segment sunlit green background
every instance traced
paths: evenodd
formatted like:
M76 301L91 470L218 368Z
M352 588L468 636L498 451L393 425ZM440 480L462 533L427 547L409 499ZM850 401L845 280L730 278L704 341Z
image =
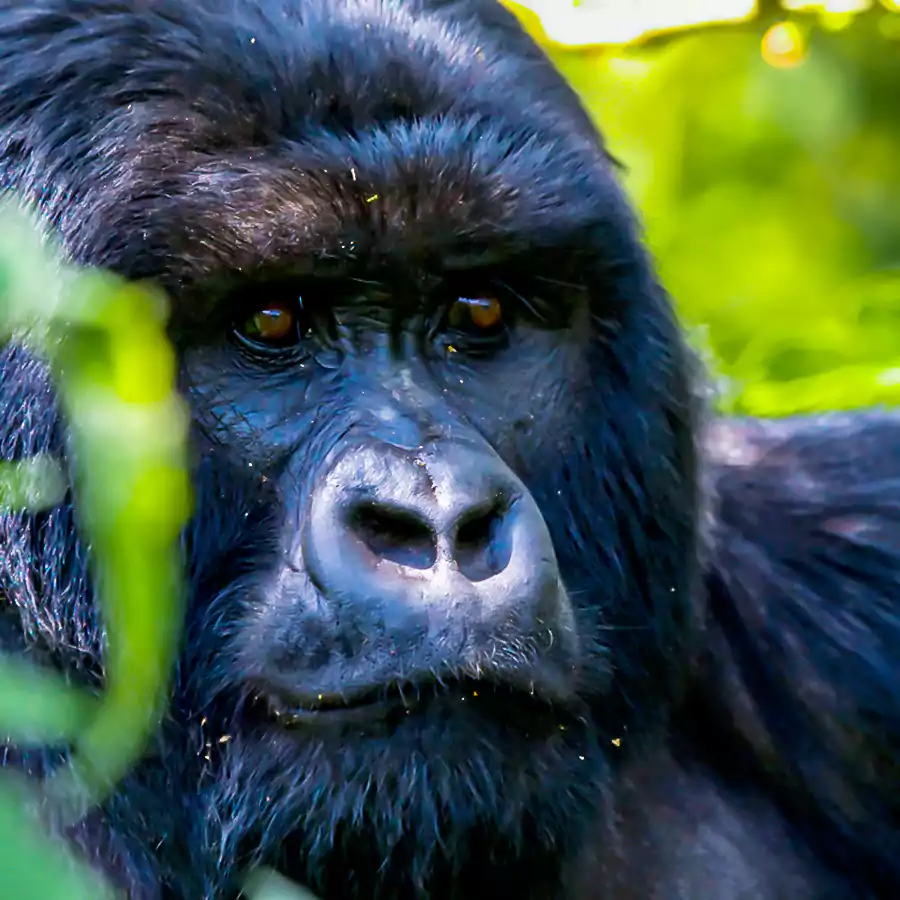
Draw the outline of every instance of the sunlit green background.
M627 167L625 181L640 210L665 283L718 377L722 409L768 415L895 402L900 398L900 14L897 2L832 2L832 9L867 8L858 13L817 10L790 16L777 8L742 25L714 27L666 35L628 47L548 48L600 124L614 153Z
M900 387L900 0L790 0L791 11L770 0L522 0L543 11L543 20L520 9L529 28L539 35L598 120L613 152L626 166L625 183L642 213L650 246L689 331L711 365L722 409L769 415L897 402ZM109 633L107 683L100 699L75 689L50 672L38 673L0 656L0 732L21 743L68 739L76 747L76 765L41 787L0 771L0 896L7 900L99 900L113 895L42 834L34 811L64 801L68 810L101 797L134 759L160 714L180 622L181 572L174 539L190 504L184 456L185 409L174 393L174 359L164 337L161 299L105 277L57 266L21 218L0 215L0 339L24 331L56 375L79 459L79 507L95 556L98 591ZM64 483L55 460L0 466L0 504L13 508L57 502ZM677 12L697 22L700 6L744 20L674 33L659 28ZM247 895L258 900L300 896L282 881L257 871L247 880ZM653 34L627 46L600 45L612 35L641 36L654 9ZM560 43L563 33L576 36L578 49ZM581 27L589 6L593 27Z

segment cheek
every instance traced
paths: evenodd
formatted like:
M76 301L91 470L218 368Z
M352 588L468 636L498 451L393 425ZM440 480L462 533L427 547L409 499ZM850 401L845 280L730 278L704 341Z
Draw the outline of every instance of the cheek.
M521 328L507 350L492 359L449 358L441 374L442 390L446 401L478 430L513 468L517 468L516 459L529 459L547 447L561 448L577 438L583 438L586 402L590 387L589 371L581 342L569 332L550 332Z
M313 378L313 363L301 360L279 371L263 371L235 361L232 353L220 348L201 348L184 353L180 386L191 407L195 425L215 446L227 448L234 458L251 461L259 465L276 466L314 433L318 422L332 414L327 381Z

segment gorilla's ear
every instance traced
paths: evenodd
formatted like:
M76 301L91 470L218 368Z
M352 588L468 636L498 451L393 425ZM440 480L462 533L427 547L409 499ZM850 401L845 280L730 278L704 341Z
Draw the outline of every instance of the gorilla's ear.
M732 757L760 768L811 834L831 836L823 850L833 861L866 866L871 876L896 885L900 879L900 697L896 675L900 647L900 415L872 413L764 421L717 421L706 437L715 512L706 578L710 607L709 645L701 662L700 686L716 729L730 726L736 747L751 747L751 758Z

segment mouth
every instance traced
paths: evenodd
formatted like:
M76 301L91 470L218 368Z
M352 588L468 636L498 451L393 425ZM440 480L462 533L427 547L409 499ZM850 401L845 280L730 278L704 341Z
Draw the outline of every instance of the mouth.
M541 695L531 684L520 685L469 677L440 678L433 676L419 681L398 681L353 691L310 694L288 691L268 685L260 688L255 701L257 708L269 722L286 731L297 731L320 728L399 725L403 720L428 714L447 715L466 713L480 716L502 725L531 732L559 729L566 721L583 720L573 704L558 704Z

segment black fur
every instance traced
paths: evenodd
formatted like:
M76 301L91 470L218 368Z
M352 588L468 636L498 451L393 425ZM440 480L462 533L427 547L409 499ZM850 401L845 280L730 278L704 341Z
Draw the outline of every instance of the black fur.
M692 386L697 375L597 134L571 92L501 6L481 0L0 0L0 181L35 205L73 259L164 284L175 300L172 329L195 418L197 513L185 537L193 600L170 713L144 759L108 803L69 835L79 848L138 900L234 896L241 867L262 861L315 888L324 897L717 898L894 897L900 887L898 823L897 577L900 468L897 421L888 414L782 423L702 422ZM502 353L410 354L407 369L449 426L489 445L527 486L547 522L572 608L578 645L567 702L539 713L519 698L496 719L462 704L373 735L286 735L259 717L250 685L273 665L316 672L338 664L392 666L382 633L367 650L347 623L304 581L287 609L272 582L304 511L337 447L378 427L371 412L392 372L374 343L341 359L325 343L288 374L235 360L222 307L234 292L268 291L272 275L304 278L337 269L384 289L409 319L440 264L478 265L496 259L525 306L540 297L538 320L514 328ZM5 597L3 642L96 685L102 683L100 636L70 505L44 515L0 515L0 591ZM0 359L0 450L7 459L62 447L62 430L46 375L23 351L8 346ZM442 659L456 673L531 667L540 655L531 643L502 628L491 636L499 664L479 644ZM6 760L38 775L59 763L59 756L9 751ZM380 307L341 320L363 343L376 333Z

